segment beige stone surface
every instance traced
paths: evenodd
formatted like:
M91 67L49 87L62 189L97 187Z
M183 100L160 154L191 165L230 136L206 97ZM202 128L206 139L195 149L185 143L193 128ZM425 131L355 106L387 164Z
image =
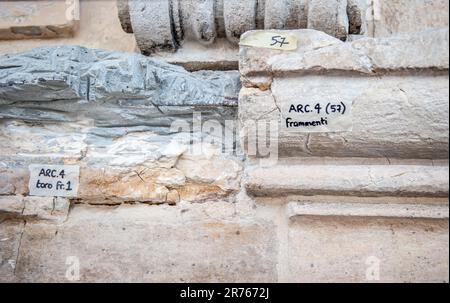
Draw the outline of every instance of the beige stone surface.
M419 220L405 219L399 220L385 219L350 218L299 217L289 224L287 256L288 260L286 279L292 282L321 282L325 281L344 282L431 282L448 283L449 269L449 248L448 220Z
M67 217L70 206L70 201L64 198L50 197L37 197L16 195L14 196L0 196L0 216L5 216L11 218L30 220L42 220L50 222L63 222Z
M20 251L20 246L21 238L23 234L24 226L24 221L20 220L6 220L0 212L0 282L14 282L15 278L14 276L16 268L18 254Z
M299 77L274 78L270 92L254 88L244 88L241 92L239 102L239 119L241 127L241 136L244 143L255 135L252 128L246 127L247 123L259 120L275 121L279 126L279 155L286 156L387 157L389 158L448 159L448 74L419 74L402 74L368 78L357 75L342 76L336 75L307 75ZM310 102L315 105L313 100L324 101L343 100L352 105L351 121L353 125L351 131L322 133L301 133L286 128L284 119L288 116L289 105L301 102Z
M0 196L0 213L4 214L7 213L11 215L18 216L22 215L23 212L25 207L25 204L22 196Z
M400 33L409 33L419 31L429 28L449 27L449 2L445 0L435 0L431 1L425 0L376 0L372 1L373 11L372 19L374 20L372 30L375 37L382 37Z
M0 54L8 54L20 52L43 46L54 45L79 45L94 48L127 52L134 52L136 48L135 40L132 34L127 34L122 29L117 14L117 9L115 1L105 0L98 0L94 1L81 1L80 6L80 20L78 29L74 32L73 37L67 38L43 39L0 41ZM64 3L64 1L55 1L60 2Z
M219 208L214 215L214 207L199 206L192 209L188 207L183 209L170 207L126 206L118 208L93 208L76 206L65 223L61 225L49 225L41 223L27 223L21 242L21 247L14 279L21 282L68 282L66 275L70 264L65 264L68 257L74 257L80 262L80 282L265 282L276 281L276 239L271 223L262 220L233 218L233 211L222 220L218 214ZM223 204L222 213L233 205ZM11 279L10 275L1 275L0 280ZM6 232L4 223L0 224L2 232ZM207 217L204 212L208 207L211 211Z
M0 170L0 195L27 195L29 174L28 165L41 163L50 164L80 165L80 180L78 199L89 203L112 204L119 204L124 202L173 203L180 199L199 202L209 199L220 198L235 194L240 188L240 181L243 165L239 157L222 153L217 146L204 142L193 147L189 146L190 135L172 136L159 135L149 130L131 129L111 135L103 129L66 124L39 126L31 126L25 123L15 122L11 123L5 122L0 129L0 138L3 147L1 160L4 165ZM22 140L20 133L33 134L29 141ZM173 198L177 194L179 199Z
M77 28L78 24L77 16L79 16L79 0L68 1L50 0L48 1L0 1L0 40L36 39L39 38L63 38L72 37Z
M339 39L345 40L347 37L349 29L349 18L347 14L347 8L348 0L342 0L330 1L326 0L308 1L308 28L322 31Z
M255 133L246 124L256 120L262 120L279 122L279 155L284 156L376 157L423 159L448 159L448 29L438 29L407 35L380 39L366 38L349 43L344 43L323 33L310 30L287 31L299 39L299 50L292 52L282 52L254 47L242 46L240 56L240 68L245 88L241 90L239 105L239 118L241 126L241 135L244 145ZM330 102L343 101L351 106L352 131L331 130L327 133L302 133L286 129L286 120L290 106L302 103Z

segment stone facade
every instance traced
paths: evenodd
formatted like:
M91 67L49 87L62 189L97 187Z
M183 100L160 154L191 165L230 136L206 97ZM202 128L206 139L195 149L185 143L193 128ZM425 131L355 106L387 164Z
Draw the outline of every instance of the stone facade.
M115 24L102 37L108 41L83 40L85 22L94 26L85 8L99 7L99 1L81 2L81 20L72 38L51 37L0 43L0 83L0 282L448 282L449 278L449 194L448 17L436 13L431 21L421 14L424 6L429 11L439 11L449 3L418 1L406 11L405 1L391 1L394 6L387 6L385 1L251 1L170 1L171 7L150 9L159 1L129 1L118 1L118 20L101 19L102 25ZM79 166L78 193L70 197L30 195L30 165ZM294 129L287 123L315 110L328 120L325 127ZM263 38L269 32L296 42L294 50L273 50ZM175 33L147 18L150 12L160 22L179 13L183 24ZM139 46L152 48L152 57L130 52L130 45L116 45L112 38L128 43L136 38ZM11 51L9 42L27 48L52 42L60 46L46 46L23 52ZM417 28L406 26L413 16L418 18ZM114 1L105 1L105 7L116 9ZM311 111L304 106L309 102L318 103ZM151 39L157 33L163 44ZM405 13L393 21L399 10ZM104 46L102 50L83 46Z

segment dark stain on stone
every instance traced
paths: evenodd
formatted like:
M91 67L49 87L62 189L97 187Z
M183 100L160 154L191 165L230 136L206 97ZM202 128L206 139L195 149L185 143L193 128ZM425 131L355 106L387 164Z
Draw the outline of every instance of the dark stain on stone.
M28 36L40 36L42 35L42 31L40 27L36 26L27 26L25 27L11 27L11 32L15 34L20 34Z

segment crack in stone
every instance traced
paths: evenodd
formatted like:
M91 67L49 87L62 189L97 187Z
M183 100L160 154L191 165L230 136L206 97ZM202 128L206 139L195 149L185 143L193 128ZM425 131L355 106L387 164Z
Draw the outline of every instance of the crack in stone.
M312 155L313 154L310 148L310 144L311 134L308 133L307 136L305 143L305 146L304 146L308 154Z
M134 171L136 174L140 179L143 183L145 183L144 179L143 179L138 171Z
M15 259L13 275L16 276L16 271L20 255L20 250L21 248L23 235L25 231L25 229L27 222L28 221L24 220L23 223L22 231L21 231L18 243L18 247L16 253L16 257Z
M266 116L269 115L275 111L280 110L277 108L275 108L273 109L268 112L262 114L258 117L257 118L256 120L260 120Z
M273 92L272 88L269 89L269 90L274 101L274 103L276 107L280 113L281 114L282 112L274 93Z
M50 213L51 216L53 216L55 208L56 208L56 197L53 197L52 204L52 209Z

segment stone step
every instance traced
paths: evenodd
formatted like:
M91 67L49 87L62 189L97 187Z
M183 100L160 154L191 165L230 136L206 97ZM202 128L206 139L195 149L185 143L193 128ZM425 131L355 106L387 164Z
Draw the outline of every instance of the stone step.
M372 197L383 196L418 197L448 197L449 171L448 166L393 165L280 165L272 167L260 167L246 168L245 187L249 195L260 197L267 196L271 197L295 195L327 195Z
M287 216L290 218L301 216L336 217L372 217L395 218L433 219L449 219L449 205L429 204L413 204L381 203L328 203L306 202L290 202L287 207Z

